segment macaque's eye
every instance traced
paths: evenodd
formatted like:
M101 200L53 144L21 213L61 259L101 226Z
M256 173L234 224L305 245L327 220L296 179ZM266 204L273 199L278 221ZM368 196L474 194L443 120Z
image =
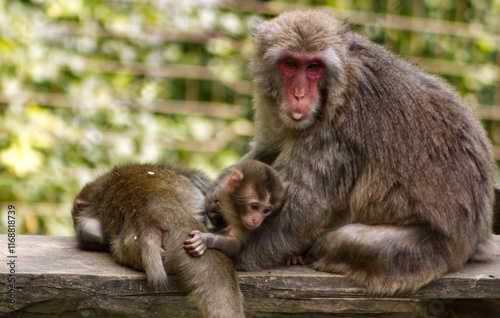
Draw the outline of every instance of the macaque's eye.
M259 205L257 204L251 204L251 208L253 211L257 211L259 209Z
M292 61L289 61L285 63L286 66L290 68L294 68L296 67L296 63Z
M315 70L319 69L319 64L310 64L308 67L309 70Z
M268 208L263 210L263 214L268 215L266 214L270 214L272 210Z

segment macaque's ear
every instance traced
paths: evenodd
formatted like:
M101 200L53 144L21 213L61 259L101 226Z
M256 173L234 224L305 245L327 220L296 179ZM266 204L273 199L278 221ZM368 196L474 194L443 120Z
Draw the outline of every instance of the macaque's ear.
M77 199L76 202L76 206L78 210L79 211L83 211L86 207L90 206L90 202L79 199Z
M283 202L285 201L288 196L290 186L290 182L284 182L283 184L283 188L281 192L282 195L281 200Z
M236 170L231 174L226 184L226 186L227 190L231 193L233 193L240 184L243 178L243 174L240 171Z
M283 185L283 191L282 191L284 196L287 196L288 195L289 185L290 187L290 182L284 182Z
M261 26L266 23L265 22L262 18L257 17L253 17L248 20L248 24L247 25L250 31L250 35L256 40L258 40L261 33L261 30L266 29Z

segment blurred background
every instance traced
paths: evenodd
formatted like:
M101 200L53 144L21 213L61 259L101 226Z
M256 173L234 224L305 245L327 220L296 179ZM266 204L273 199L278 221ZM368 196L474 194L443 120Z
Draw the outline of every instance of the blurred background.
M145 162L167 161L188 168L199 168L213 178L225 167L237 161L248 149L253 131L251 103L251 85L246 64L254 51L247 24L258 17L267 18L296 7L327 6L332 8L356 30L432 73L439 74L456 87L482 120L495 149L495 159L500 159L500 0L337 0L296 1L138 0L0 0L0 234L6 234L8 205L15 205L17 234L74 235L70 211L73 198L84 184L116 164L134 161Z

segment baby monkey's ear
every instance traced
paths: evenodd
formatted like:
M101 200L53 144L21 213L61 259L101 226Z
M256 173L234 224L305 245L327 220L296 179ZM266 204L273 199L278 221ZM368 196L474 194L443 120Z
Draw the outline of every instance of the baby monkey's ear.
M239 170L235 170L231 175L228 180L226 184L226 188L229 193L234 193L238 187L239 187L244 176L243 175Z

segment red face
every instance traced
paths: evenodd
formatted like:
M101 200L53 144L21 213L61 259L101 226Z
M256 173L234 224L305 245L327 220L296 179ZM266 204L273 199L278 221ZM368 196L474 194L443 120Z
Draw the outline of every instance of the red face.
M287 107L287 114L289 118L295 122L303 122L311 115L318 103L318 83L325 73L325 65L321 56L316 56L299 54L285 54L279 59L278 64L279 69L284 81L284 101Z

